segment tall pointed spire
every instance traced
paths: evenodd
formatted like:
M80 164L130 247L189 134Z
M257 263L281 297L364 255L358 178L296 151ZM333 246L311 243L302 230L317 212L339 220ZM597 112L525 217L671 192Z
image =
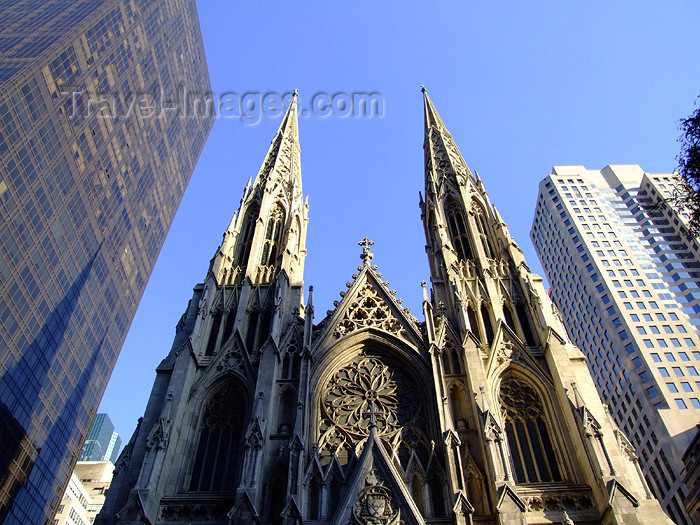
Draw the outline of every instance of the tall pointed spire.
M473 176L465 161L427 93L427 89L422 85L422 90L424 98L424 128L425 132L424 143L426 178L426 193L430 192L432 184L439 185L432 191L437 191L441 187L443 178L448 177L458 184L466 184L468 180L473 180Z
M289 176L289 178L296 179L301 183L300 166L300 153L298 129L298 111L297 107L298 93L295 89L289 105L256 178L254 187L264 187L271 178L270 175L275 171L282 177Z
M427 88L421 85L421 89L424 96L424 128L427 135L432 128L446 131L445 127L428 94Z
M432 277L434 306L442 302L453 315L460 310L460 305L469 294L455 285L462 277L461 265L465 265L469 274L476 268L488 267L493 256L487 249L490 242L481 223L477 224L470 214L474 199L482 203L479 210L490 208L487 195L480 188L428 95L427 90L423 87L424 110L425 200L422 209ZM461 325L461 313L452 319L456 326Z
M218 283L224 282L228 284L239 281L248 275L254 283L268 281L281 269L285 270L289 278L295 281L302 279L308 206L303 200L298 125L298 93L295 89L288 107L253 184L246 186L240 208L224 235L223 242L214 259L212 269Z

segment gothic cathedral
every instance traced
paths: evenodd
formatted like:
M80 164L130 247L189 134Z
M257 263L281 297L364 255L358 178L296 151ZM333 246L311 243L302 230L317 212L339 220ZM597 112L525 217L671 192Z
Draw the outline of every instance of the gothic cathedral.
M361 241L361 264L334 309L315 325L311 286L304 305L303 277L308 208L302 194L296 94L291 102L254 183L249 185L202 283L198 285L177 327L171 351L159 366L147 408L119 461L98 524L418 525L429 524L612 524L671 523L653 498L640 471L634 449L600 402L582 354L568 339L559 314L490 200L479 177L470 171L424 89L425 196L420 203L431 275L431 290L423 283L423 323L410 314L372 263L371 240Z

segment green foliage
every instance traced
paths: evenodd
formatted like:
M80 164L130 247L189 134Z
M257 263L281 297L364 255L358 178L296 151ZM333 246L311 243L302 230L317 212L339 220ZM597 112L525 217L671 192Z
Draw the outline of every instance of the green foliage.
M692 235L700 234L700 107L690 117L681 120L680 127L682 133L679 139L681 146L681 151L677 158L678 162L678 170L681 180L674 190L674 200L677 207L687 209L690 214L690 220L689 225Z

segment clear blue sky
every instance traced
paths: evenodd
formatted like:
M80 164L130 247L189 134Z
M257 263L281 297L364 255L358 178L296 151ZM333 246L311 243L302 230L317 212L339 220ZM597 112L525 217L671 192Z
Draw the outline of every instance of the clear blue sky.
M286 92L298 88L303 106L316 93L371 91L382 93L385 103L384 118L300 118L303 187L310 204L305 283L313 285L318 323L360 263L358 241L367 236L374 240L374 262L420 320L421 280L430 280L417 197L424 184L421 84L426 84L432 99L471 169L476 169L534 272L543 273L529 237L538 184L557 164L581 164L598 170L608 164L636 163L648 172L670 172L676 167L678 119L691 113L700 90L700 5L697 1L491 2L341 2L311 6L304 2L221 2L201 0L198 6L213 92ZM257 173L280 120L268 118L251 127L233 119L219 119L212 130L151 277L101 405L126 443L146 405L158 363L166 356L194 285L204 279L208 265L239 202L245 182Z

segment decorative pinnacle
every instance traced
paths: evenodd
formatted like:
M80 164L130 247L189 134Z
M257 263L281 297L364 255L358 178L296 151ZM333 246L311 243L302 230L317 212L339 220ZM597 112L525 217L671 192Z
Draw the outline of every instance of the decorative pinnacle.
M421 86L421 91L422 93L426 93L427 92L427 88L426 85L421 85L420 88Z
M298 96L299 92L299 90L298 89L294 89L293 92L293 96Z
M570 384L574 392L574 396L577 407L578 408L579 408L584 405L583 400L582 400L575 381L573 379L570 383Z
M358 242L358 246L363 246L363 250L360 256L365 266L369 266L373 255L370 250L370 246L374 245L374 241L370 241L366 236L362 241Z
M424 302L426 302L430 299L428 299L427 288L427 283L424 279L421 283L423 294L423 298Z

